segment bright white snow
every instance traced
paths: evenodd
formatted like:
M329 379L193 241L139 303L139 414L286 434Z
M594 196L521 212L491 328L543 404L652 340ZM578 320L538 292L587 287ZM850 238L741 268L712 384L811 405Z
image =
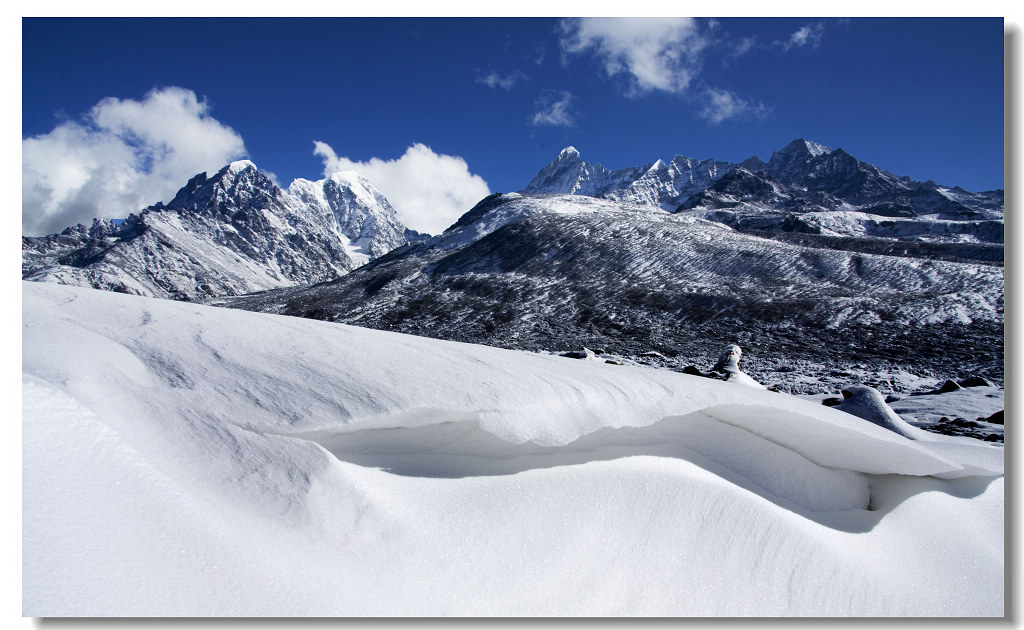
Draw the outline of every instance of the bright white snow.
M27 616L141 616L726 615L1003 616L1003 450L974 440L939 436L911 440L852 415L788 395L678 373L461 344L308 320L230 310L50 284L23 282L23 614Z

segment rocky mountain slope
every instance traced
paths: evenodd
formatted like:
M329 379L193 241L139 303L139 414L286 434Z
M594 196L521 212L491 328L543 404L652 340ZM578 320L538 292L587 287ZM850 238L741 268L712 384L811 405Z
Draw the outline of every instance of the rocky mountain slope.
M23 279L47 281L178 300L195 300L216 296L243 294L278 287L313 283L334 279L406 242L406 230L387 200L364 178L352 172L339 173L318 182L297 179L286 191L277 186L248 160L230 164L209 178L204 172L191 179L169 203L153 205L119 223L95 220L91 228L79 225L47 237L23 237Z
M514 348L553 351L586 347L633 357L654 352L673 367L702 362L709 366L724 343L737 342L746 353L744 369L764 384L785 386L793 370L824 375L858 364L880 372L904 369L951 374L981 374L998 381L1002 378L1003 275L1001 262L965 259L950 242L936 256L934 243L903 241L897 254L872 251L879 239L847 239L833 247L787 242L742 232L688 212L668 213L659 208L579 195L512 194L489 196L442 234L426 242L404 246L341 278L322 284L216 301L220 305L335 321L420 335Z

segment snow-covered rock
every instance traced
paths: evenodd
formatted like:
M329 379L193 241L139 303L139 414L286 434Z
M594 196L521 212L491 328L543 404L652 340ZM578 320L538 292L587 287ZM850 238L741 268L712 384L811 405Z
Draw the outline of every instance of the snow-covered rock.
M46 237L23 237L22 273L24 279L92 287L141 295L186 300L247 293L272 288L332 280L406 242L405 229L387 200L365 179L354 173L339 173L318 182L296 180L287 191L281 189L246 159L226 166L210 178L204 172L191 179L169 203L152 206L118 224L97 221L89 228L80 225Z
M759 383L748 375L744 374L740 368L739 363L742 356L742 351L740 347L734 344L729 344L722 350L716 363L712 368L712 372L722 373L725 376L724 381L748 386L765 389L765 386Z
M993 616L1004 616L1003 450L974 440L939 436L914 441L845 413L787 395L664 371L454 343L354 327L27 281L22 286L23 375L22 614L32 617L193 616Z
M842 391L844 401L833 408L861 418L910 439L917 439L925 435L923 431L910 425L891 409L878 391L871 387L859 385L846 387Z

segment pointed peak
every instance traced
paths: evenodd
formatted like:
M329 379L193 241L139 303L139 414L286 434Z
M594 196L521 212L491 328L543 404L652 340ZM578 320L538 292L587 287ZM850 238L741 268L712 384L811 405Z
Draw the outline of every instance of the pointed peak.
M781 153L805 153L814 156L818 156L829 153L833 150L829 146L806 140L802 138L798 138L793 140L780 150Z
M232 182L237 180L239 176L248 173L259 173L259 170L253 162L247 159L232 162L222 168L211 178L203 178L209 181L213 181Z
M247 159L232 161L228 166L232 169L237 170L248 168L256 168L256 166L251 160Z
M228 173L238 173L249 169L258 170L255 164L251 161L247 159L243 159L232 162L226 166L223 170Z
M558 157L559 160L566 159L580 159L580 153L574 146L569 146L561 150Z

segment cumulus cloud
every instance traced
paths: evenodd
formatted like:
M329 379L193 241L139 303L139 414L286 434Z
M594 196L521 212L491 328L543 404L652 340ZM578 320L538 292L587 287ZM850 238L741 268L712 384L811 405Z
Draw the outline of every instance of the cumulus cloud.
M516 69L506 75L502 75L495 71L482 75L478 74L476 81L493 89L498 88L509 90L521 81L528 79L527 75L520 70Z
M795 31L787 41L781 43L784 52L796 47L800 47L809 46L813 48L819 45L825 30L824 23L807 24L796 31Z
M536 99L535 103L539 109L530 120L533 125L559 126L574 126L574 121L569 109L571 104L572 94L566 91L549 91L542 94Z
M419 143L410 146L400 158L393 160L373 158L362 163L338 156L331 146L316 140L313 153L323 159L325 177L340 171L353 170L367 178L384 194L395 209L401 221L411 229L432 234L440 233L480 200L490 194L489 186L481 177L470 173L467 163L461 157L434 153L429 147Z
M22 139L23 182L23 235L39 235L57 232L70 225L90 222L94 217L122 218L158 201L167 200L192 176L201 171L215 171L234 160L245 157L246 151L240 135L209 115L210 106L190 90L178 87L151 90L141 101L104 98L79 121L65 121L47 134Z
M738 96L731 91L715 88L707 88L702 95L703 106L700 113L702 117L715 125L728 119L749 116L760 118L767 116L769 111L767 107L760 103L754 103Z
M561 24L562 35L560 39L563 55L574 55L591 51L609 76L626 75L629 80L628 95L635 96L655 90L673 93L683 93L688 89L695 76L700 72L701 54L709 43L693 18L579 18L563 20Z

